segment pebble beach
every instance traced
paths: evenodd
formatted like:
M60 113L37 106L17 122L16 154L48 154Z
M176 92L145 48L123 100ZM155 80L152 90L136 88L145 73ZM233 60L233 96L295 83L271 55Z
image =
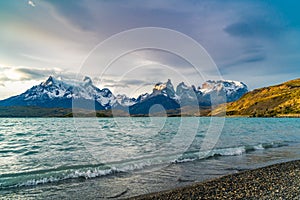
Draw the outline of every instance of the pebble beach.
M239 173L228 175L215 179L206 181L201 183L197 183L192 185L167 191L144 195L131 198L135 200L160 199L164 200L167 199L173 200L178 199L291 199L300 200L300 160L299 160L276 164L261 168L243 171Z

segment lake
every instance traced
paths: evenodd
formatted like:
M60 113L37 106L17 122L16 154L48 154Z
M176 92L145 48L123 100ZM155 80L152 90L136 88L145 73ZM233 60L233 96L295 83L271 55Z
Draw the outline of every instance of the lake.
M161 117L151 117L123 118L0 118L0 197L5 198L39 199L50 198L123 198L182 186L227 174L280 162L300 159L300 118L223 118L173 117L169 118Z

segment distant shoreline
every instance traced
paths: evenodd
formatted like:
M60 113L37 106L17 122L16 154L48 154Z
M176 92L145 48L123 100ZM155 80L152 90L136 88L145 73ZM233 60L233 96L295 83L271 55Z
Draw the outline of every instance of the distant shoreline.
M46 108L31 106L14 106L6 107L0 106L0 118L16 118L20 117L25 118L30 118L28 117L37 118L39 117L44 118L51 118L56 117L61 118L82 117L88 117L86 118L93 117L105 118L120 117L149 117L149 114L129 114L128 111L120 110L87 110L79 109L74 111L72 108ZM182 111L178 110L169 110L164 113L155 113L151 114L151 117L211 117L211 110L207 108L203 109L204 108L199 108L200 112L195 113L190 107L190 109L186 109ZM229 115L223 116L222 114L214 115L212 117L219 117L217 116L232 118L300 118L300 113L293 113L283 114L279 113L274 116L266 116L260 115L262 116L242 115Z
M243 171L235 174L227 175L214 179L170 190L128 198L134 200L160 199L162 200L169 199L238 199L252 198L257 199L277 199L281 198L286 199L300 199L300 160L296 160L283 163L276 164L256 169Z
M255 119L264 118L276 119L283 118L293 118L295 119L300 118L300 116L298 115L280 116L269 117L265 116L261 117L245 116L235 115L237 116L201 116L185 115L181 115L163 116L158 116L140 115L122 116L74 116L76 117L70 116L9 116L1 115L1 112L0 114L0 118L96 118L94 117L99 118L123 118L130 117L134 118L145 117L166 117L170 118L175 117L197 117L201 118L214 117L234 118L257 118Z

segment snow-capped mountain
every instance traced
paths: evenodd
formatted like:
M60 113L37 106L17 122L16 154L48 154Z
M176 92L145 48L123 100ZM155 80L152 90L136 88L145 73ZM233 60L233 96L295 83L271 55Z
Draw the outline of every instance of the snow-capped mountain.
M202 86L199 90L203 95L204 97L217 96L225 96L227 102L231 102L236 100L240 98L243 94L244 94L249 91L248 90L247 86L242 82L229 80L219 80L217 81L209 80L202 84Z
M166 110L175 110L183 106L209 106L222 103L229 102L239 99L240 97L248 91L247 87L244 83L236 81L225 81L221 80L217 81L208 81L203 84L201 89L199 86L197 90L195 86L187 86L183 81L177 86L175 91L170 79L165 83L161 82L155 84L152 93L150 94L147 93L142 96L139 96L135 102L130 108L130 113L137 114L148 114L150 108L156 104L160 105Z
M202 93L196 89L194 85L190 86L188 86L183 82L182 82L177 85L176 90L177 99L181 106L189 105L192 106L197 106L201 97Z
M102 89L102 90L93 85L92 80L88 77L84 77L83 81L79 82L71 81L62 81L61 79L50 76L47 80L38 85L34 86L23 93L19 95L0 101L0 105L5 106L32 106L49 107L53 107L72 108L72 101L76 100L76 105L81 108L87 108L86 105L93 103L98 110L109 109L117 103L116 97L112 94L110 90L106 88Z
M137 99L136 103L129 108L130 113L133 114L149 114L151 108L156 105L161 105L161 107L157 107L155 108L155 112L162 112L165 110L171 110L180 108L180 106L177 100L178 98L176 94L172 83L170 79L168 79L168 81L164 83L160 82L154 85L154 87L152 93L150 94L147 93L139 96Z
M158 104L162 106L166 110L175 110L185 105L194 106L210 106L212 103L215 104L234 101L238 99L248 91L247 87L244 83L236 81L225 81L221 80L217 81L213 81L209 80L202 84L202 87L188 86L183 82L176 86L176 91L170 79L165 82L160 82L154 85L152 93L146 93L141 95L137 98L130 98L125 95L118 95L114 96L110 90L106 88L100 89L93 84L92 80L88 77L84 77L83 81L77 81L63 80L50 76L47 80L29 89L25 92L19 95L0 101L0 106L33 106L53 108L55 107L64 108L71 108L74 106L80 108L102 110L114 109L129 110L130 113L137 114L147 114L153 105Z
M151 95L149 93L146 93L139 95L137 99L136 98L136 102L140 102L143 101L149 97Z
M172 84L170 79L167 79L169 80L165 83L160 82L156 84L155 85L153 89L153 91L151 95L153 96L161 94L168 97L172 98L176 98L175 90L174 89L173 84Z
M116 100L120 105L129 107L130 106L134 105L137 101L135 98L130 98L128 97L124 94L120 95L119 93L116 97Z
M159 95L162 95L175 101L182 106L187 105L196 105L209 106L212 104L216 104L235 101L248 91L247 87L244 83L236 81L224 80L213 81L211 80L207 81L197 88L193 85L189 86L182 82L178 84L175 91L172 83L170 79L166 82L160 82L154 85L153 92L150 94L147 93L137 99L136 103L139 103L155 97Z

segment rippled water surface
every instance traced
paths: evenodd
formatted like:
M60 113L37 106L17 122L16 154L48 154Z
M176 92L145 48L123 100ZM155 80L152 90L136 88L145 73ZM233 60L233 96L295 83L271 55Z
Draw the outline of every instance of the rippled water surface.
M146 118L139 118L14 118L0 119L0 196L4 198L78 198L84 197L97 198L122 198L176 187L242 170L300 158L300 119L258 118L197 118L162 118L158 117Z

